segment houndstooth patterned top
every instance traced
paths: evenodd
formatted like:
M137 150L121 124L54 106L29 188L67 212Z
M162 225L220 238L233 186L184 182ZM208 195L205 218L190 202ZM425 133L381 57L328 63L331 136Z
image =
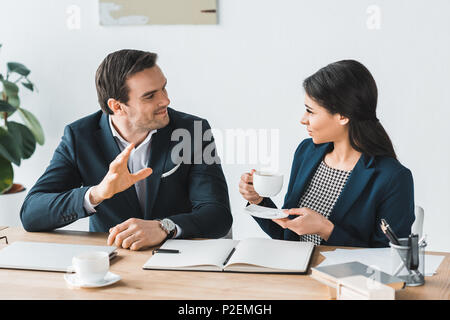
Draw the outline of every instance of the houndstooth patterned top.
M328 219L331 212L352 171L346 171L332 168L326 165L326 163L322 160L318 168L314 174L306 189L299 201L298 206L299 208L306 207L319 213L326 217ZM323 239L317 234L300 235L300 241L312 242L316 245L320 245Z

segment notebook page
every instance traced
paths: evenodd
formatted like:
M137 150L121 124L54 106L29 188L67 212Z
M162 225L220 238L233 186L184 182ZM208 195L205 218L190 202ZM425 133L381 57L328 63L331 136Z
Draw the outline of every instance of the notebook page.
M236 247L236 251L228 262L227 266L236 263L243 263L255 265L273 269L290 270L303 272L307 269L309 260L314 246L312 243L293 241L280 240L260 238L250 238L240 241Z
M159 248L164 249L173 249L180 250L180 253L156 253L150 257L148 261L145 263L144 268L175 268L210 265L214 265L220 268L230 252L236 245L240 241L228 239L196 240L174 239L169 239Z

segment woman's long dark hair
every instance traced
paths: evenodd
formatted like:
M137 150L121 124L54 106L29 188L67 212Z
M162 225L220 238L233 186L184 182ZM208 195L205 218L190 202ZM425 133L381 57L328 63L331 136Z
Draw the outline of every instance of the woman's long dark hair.
M349 137L351 146L356 150L370 156L385 156L397 159L391 140L376 116L377 99L378 95L375 81L368 69L360 63L354 60L342 60L328 65L304 80L303 85L306 93L321 106L325 108L332 114L339 114L349 118Z

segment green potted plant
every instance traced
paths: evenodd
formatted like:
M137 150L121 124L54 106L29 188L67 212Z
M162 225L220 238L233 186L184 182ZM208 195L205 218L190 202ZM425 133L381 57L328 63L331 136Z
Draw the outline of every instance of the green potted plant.
M6 73L0 69L0 80L1 84L0 99L0 225L3 220L1 215L12 214L6 211L11 210L3 203L5 199L11 195L25 190L24 186L14 182L14 172L12 164L20 166L21 160L30 158L35 151L37 143L43 146L45 139L41 125L35 116L29 111L21 106L19 95L19 86L22 86L28 90L35 91L35 86L29 79L30 70L21 63L13 62L8 62L6 66ZM11 120L11 116L18 114L22 121L22 123ZM14 211L19 211L21 203L18 203L19 208L15 208Z

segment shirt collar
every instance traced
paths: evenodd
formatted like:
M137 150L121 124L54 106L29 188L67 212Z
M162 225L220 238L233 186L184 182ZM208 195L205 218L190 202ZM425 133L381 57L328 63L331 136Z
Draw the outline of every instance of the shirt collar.
M110 127L113 137L117 138L123 145L128 146L130 143L123 138L117 131L112 123L111 116L108 116L108 119ZM151 131L150 131L146 138L138 147L138 148L142 145L143 145L147 144L150 140L152 135L158 131L155 129Z

